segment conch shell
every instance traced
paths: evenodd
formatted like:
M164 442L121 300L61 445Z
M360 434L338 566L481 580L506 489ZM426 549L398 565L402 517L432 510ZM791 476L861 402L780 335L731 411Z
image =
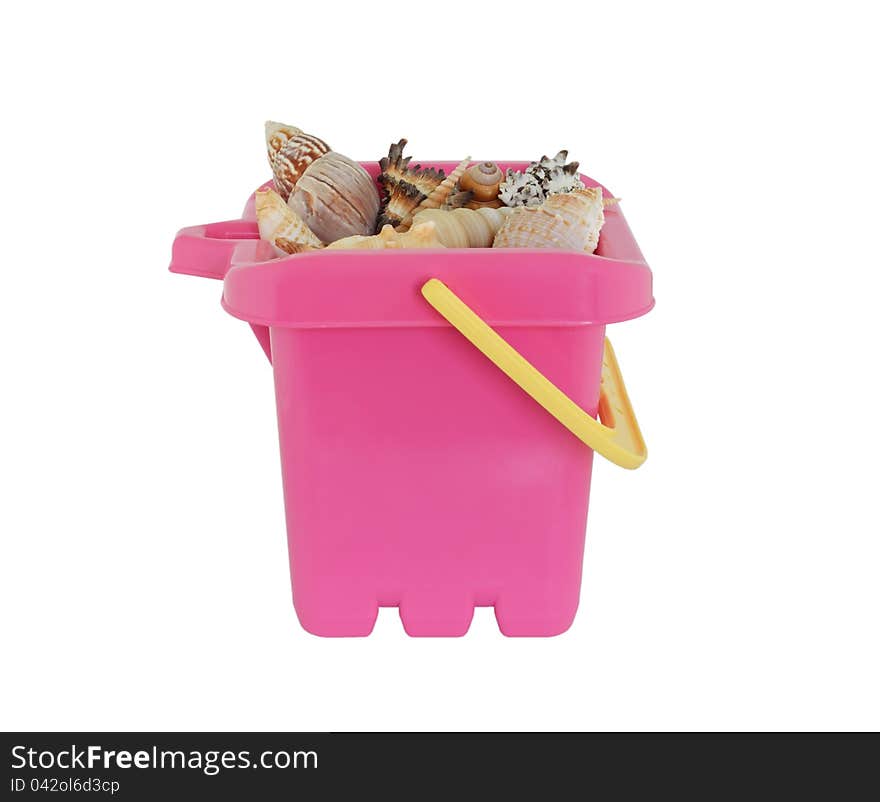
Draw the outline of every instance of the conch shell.
M490 247L505 219L513 214L514 210L508 207L498 208L486 208L475 210L461 208L452 210L428 209L421 211L414 217L412 231L429 222L436 226L437 237L443 246L450 248L482 248Z
M412 157L403 157L403 151L408 141L403 138L390 146L388 155L379 160L380 174L378 179L385 192L385 196L377 226L382 229L387 223L397 227L403 220L410 217L413 209L441 184L445 176L444 171L431 168L422 168L421 165L409 166Z
M319 239L326 243L353 235L368 235L374 232L380 204L378 191L373 180L362 166L341 154L330 151L310 164L299 179L288 201L289 206L300 216Z
M407 233L396 232L390 224L383 226L379 234L372 236L352 236L341 239L328 245L326 249L401 249L424 248L444 248L438 238L435 222L425 222L415 226Z
M472 193L472 199L466 204L468 208L474 209L483 208L498 208L503 204L498 197L500 185L506 179L503 171L493 162L483 162L469 167L462 176L459 183L461 190Z
M268 120L265 125L267 152L274 179L275 188L284 200L288 199L298 180L310 164L330 150L329 146L322 140L305 133L299 128Z
M604 222L602 190L598 186L552 195L540 206L520 206L515 208L498 231L493 246L500 248L556 248L591 253L597 248L600 230Z
M295 212L287 205L278 193L270 189L257 190L255 197L255 206L260 238L271 243L280 251L289 254L322 247L322 243Z
M397 229L403 231L408 230L414 216L421 211L432 209L439 209L453 192L466 169L470 161L470 157L466 157L458 165L452 173L448 176L426 197L415 208L410 215L404 216Z

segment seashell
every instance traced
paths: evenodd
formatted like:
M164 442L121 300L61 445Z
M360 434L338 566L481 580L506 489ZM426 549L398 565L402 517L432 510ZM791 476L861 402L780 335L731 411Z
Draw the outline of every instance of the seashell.
M564 172L564 170L557 168L548 174L542 185L546 196L562 193L570 192L581 188L583 185L577 175Z
M422 210L413 218L413 230L429 221L436 226L437 237L443 246L450 248L469 248L490 247L505 219L513 214L514 210L508 207L502 207L497 209L489 208L474 210L463 208L453 210L431 209Z
M378 179L385 192L381 213L376 228L381 228L388 224L396 226L410 216L411 211L441 183L445 176L444 172L433 168L410 167L411 157L404 157L402 153L408 141L404 138L390 146L388 156L379 160L380 172Z
M403 151L408 142L407 138L403 138L396 143L392 143L389 148L388 156L382 157L379 161L380 173L379 180L383 187L387 189L397 183L401 181L405 180L407 168L412 157L403 157Z
M553 157L542 156L539 161L530 163L524 172L508 170L499 190L499 199L508 206L537 206L553 194L569 192L583 188L577 173L579 162L566 163L568 150L561 150Z
M448 176L424 199L418 205L409 218L405 217L398 228L404 231L408 229L414 215L423 210L440 208L454 191L461 177L464 173L470 161L470 157L466 157L458 165L452 173Z
M271 167L273 160L279 151L291 137L303 133L299 128L275 121L266 121L265 126L265 135L268 159Z
M410 168L405 177L404 182L412 185L425 197L429 195L441 184L445 177L445 172L441 169L436 169L432 167L422 167L417 164L415 168Z
M472 193L472 198L467 204L468 208L474 209L479 208L499 208L502 204L498 197L500 186L505 177L500 168L493 162L483 162L469 167L462 176L459 183L461 190Z
M289 255L312 251L321 250L323 246L316 246L303 243L298 243L282 237L275 238L274 245L276 249Z
M389 147L389 155L379 160L380 169L379 182L388 192L397 183L406 182L414 186L425 196L429 194L441 183L445 176L444 170L431 168L422 168L420 164L410 167L411 157L403 157L403 151L408 141L404 138Z
M328 245L327 249L401 249L424 248L444 248L437 235L436 225L429 221L413 226L411 231L404 233L396 232L391 225L385 225L377 235L369 236L354 236L343 238Z
M568 151L564 149L558 152L554 157L550 158L546 156L542 156L538 162L531 163L529 169L535 172L540 176L542 170L546 175L558 169L570 175L576 174L579 166L579 162L575 162L565 163L568 156Z
M602 191L600 187L584 188L567 193L552 195L542 205L535 207L520 206L514 209L496 234L493 247L506 248L557 248L592 253L597 247L600 229L604 221Z
M457 187L452 192L446 199L440 207L440 209L447 210L453 210L459 208L468 206L472 201L473 193L469 191L464 191Z
M504 182L500 185L499 198L507 207L538 206L543 202L544 198L543 188L536 176L527 172L518 172L508 168Z
M255 196L255 207L260 238L271 243L278 249L286 253L295 253L305 249L322 247L322 243L308 227L304 221L287 205L278 193L270 189L258 190Z
M582 187L571 192L553 195L545 201L544 208L554 213L579 234L575 244L585 243L582 250L592 254L598 245L600 231L604 223L604 206L603 193L601 187L586 188Z
M398 226L426 196L420 192L416 186L405 181L400 181L392 186L387 195L386 201L377 222L377 228L382 228L386 225Z
M386 224L379 233L375 235L354 235L339 239L327 245L327 249L341 250L356 249L383 249L395 246L388 244L397 236L394 231L392 226Z
M426 221L414 227L408 232L404 233L397 233L397 242L400 243L399 247L404 248L440 248L445 247L440 240L436 228L436 224L430 221Z
M373 180L362 166L341 154L331 151L310 163L298 181L288 201L289 206L301 217L318 238L324 242L332 242L346 236L373 234L380 204L378 191Z
M329 147L323 140L305 133L301 129L272 121L268 121L265 126L268 158L273 172L275 190L287 201L298 180L311 163L329 151Z

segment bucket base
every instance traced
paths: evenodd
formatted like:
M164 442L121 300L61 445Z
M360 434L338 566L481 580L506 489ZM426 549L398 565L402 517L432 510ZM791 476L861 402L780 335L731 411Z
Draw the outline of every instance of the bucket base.
M475 605L465 602L456 603L448 599L420 599L412 597L396 605L381 605L398 608L404 630L410 637L461 637L468 633L473 617ZM564 634L572 625L577 609L577 601L552 612L546 611L537 616L535 600L523 598L519 593L515 599L500 600L494 606L495 617L502 634L509 637L550 637ZM378 614L379 604L373 603L336 611L333 615L324 604L315 611L302 611L295 607L300 624L308 633L322 637L366 637L372 633ZM489 607L494 605L477 605Z

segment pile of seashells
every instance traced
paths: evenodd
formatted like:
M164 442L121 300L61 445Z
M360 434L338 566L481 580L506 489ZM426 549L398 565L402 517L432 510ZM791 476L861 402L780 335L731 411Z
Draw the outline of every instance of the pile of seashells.
M281 256L320 249L455 248L556 248L591 253L596 249L604 218L603 207L616 199L603 199L601 187L584 187L577 174L578 162L566 163L567 150L531 163L525 171L502 170L492 162L473 163L465 157L447 177L442 170L410 164L411 157L403 157L406 138L391 145L387 156L379 160L378 185L360 164L334 151L322 140L295 127L275 122L266 122L266 141L274 188L257 190L255 201L260 238L271 242Z

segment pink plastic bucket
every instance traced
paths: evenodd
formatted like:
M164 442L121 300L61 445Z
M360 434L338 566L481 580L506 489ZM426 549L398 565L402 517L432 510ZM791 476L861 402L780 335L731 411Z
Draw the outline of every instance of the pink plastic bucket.
M493 606L501 632L514 636L547 636L562 633L571 625L578 605L593 452L497 369L426 303L419 290L428 279L439 278L548 378L593 416L597 409L605 324L644 315L653 305L651 275L618 207L608 208L597 255L558 251L500 249L312 252L280 259L258 238L250 201L243 219L181 230L175 241L171 271L224 279L223 308L251 324L274 369L293 596L300 623L311 633L327 636L362 636L371 633L379 606L396 606L409 635L452 636L467 632L475 606ZM521 170L525 163L503 163ZM375 176L375 164L363 164ZM455 163L434 164L449 170Z

